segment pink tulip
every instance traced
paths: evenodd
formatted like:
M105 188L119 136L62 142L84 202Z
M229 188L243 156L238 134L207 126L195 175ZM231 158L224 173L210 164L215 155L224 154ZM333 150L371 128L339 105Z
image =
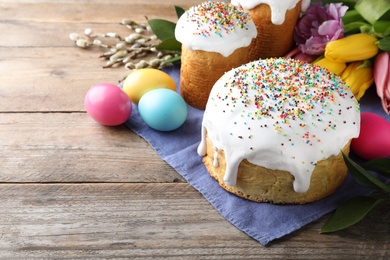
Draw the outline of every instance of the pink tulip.
M302 51L297 47L296 47L284 56L286 58L292 58L298 60L304 61L310 63L311 63L317 59L318 57L318 55L313 55L302 53Z
M382 52L376 57L374 65L374 81L376 85L376 90L378 95L381 99L382 101L382 105L384 109L387 114L390 114L390 54L387 52Z

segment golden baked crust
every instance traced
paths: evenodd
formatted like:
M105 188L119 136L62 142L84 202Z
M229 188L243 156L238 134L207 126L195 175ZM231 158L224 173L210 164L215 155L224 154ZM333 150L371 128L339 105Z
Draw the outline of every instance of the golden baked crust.
M293 35L295 26L299 18L301 7L301 2L298 2L294 8L290 10L287 10L284 23L280 25L273 24L271 20L271 11L269 5L265 4L261 4L252 9L248 10L247 11L253 20L256 26L258 34L256 38L251 41L249 59L252 61L261 58L279 57L283 56L289 52L293 45Z
M182 46L180 80L180 93L186 102L193 107L204 110L211 90L216 81L226 72L232 69L248 62L249 61L248 57L249 47L243 47L235 50L231 55L227 57L215 52L208 52L200 50L192 51Z
M218 150L218 167L214 167L214 155L213 144L206 135L207 153L202 160L211 176L217 180L224 189L243 198L258 202L267 202L277 204L303 204L315 201L323 198L331 194L342 184L346 177L348 170L343 160L341 152L336 156L332 156L327 159L320 162L315 168L312 174L310 186L307 192L303 193L298 193L293 190L293 183L294 178L288 171L274 170L255 165L244 159L240 164L238 170L237 182L235 186L227 186L223 180L226 167L226 163L223 150ZM350 142L341 150L346 154L349 154L349 150Z

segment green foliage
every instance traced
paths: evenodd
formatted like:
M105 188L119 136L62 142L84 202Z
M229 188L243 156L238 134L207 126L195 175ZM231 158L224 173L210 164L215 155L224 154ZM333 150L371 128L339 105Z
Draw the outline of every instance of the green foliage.
M338 231L344 229L353 225L357 223L361 220L373 209L384 201L384 199L377 199L369 197L362 196L360 197L356 197L349 200L339 206L336 210L334 214L323 226L320 233L329 233Z
M381 191L388 192L390 192L390 186L386 184L382 181L377 178L361 166L360 165L356 163L347 156L343 154L344 160L353 178L361 185L374 189ZM379 167L376 168L380 169Z
M379 20L384 16L390 11L390 4L388 0L374 0L376 1L368 0L360 0L356 3L355 8L362 16L366 20L372 24L373 24Z
M387 38L384 38L378 41L378 47L382 50L388 52L390 52L390 37L385 37Z
M170 21L165 20L161 19L151 19L153 20L148 20L148 24L149 24L154 34L162 41L168 39L173 38L175 37L174 33L176 24Z
M344 160L353 178L361 185L379 191L382 196L381 198L377 198L366 196L355 197L345 202L338 207L332 216L323 226L320 233L329 233L341 230L351 226L357 223L361 220L372 210L385 201L390 199L390 186L368 171L374 171L383 176L384 177L390 178L390 158L384 158L372 160L360 165L353 161L347 156L343 154Z
M181 43L176 40L175 35L175 30L176 24L170 21L165 20L161 19L153 19L148 21L148 23L151 28L152 32L156 35L159 40L162 42L156 46L156 50L167 52L172 52L181 53ZM178 18L184 14L185 10L181 7L175 6L175 11ZM172 62L181 60L179 56L164 62Z
M345 5L349 6L348 10L342 18L344 26L344 31L345 35L360 33L365 33L370 34L380 39L378 45L381 50L389 52L390 50L390 39L389 41L390 33L390 0L358 0L360 1L352 0L326 0L322 2L329 3L341 2Z
M182 8L177 6L175 6L175 10L176 12L177 18L180 18L185 12L186 11Z
M163 40L160 44L156 46L156 49L162 51L180 51L181 49L181 43L179 42L174 38L169 38L164 40Z

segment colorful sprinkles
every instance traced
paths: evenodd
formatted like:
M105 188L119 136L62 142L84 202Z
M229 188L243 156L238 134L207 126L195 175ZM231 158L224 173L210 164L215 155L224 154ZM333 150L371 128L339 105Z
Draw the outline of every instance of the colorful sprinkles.
M197 24L197 27L193 34L195 35L199 35L204 37L208 37L214 34L218 35L219 37L223 37L223 34L229 34L230 32L234 32L236 28L248 30L248 23L251 19L247 12L246 12L240 7L235 6L229 3L218 2L208 1L196 6L191 7L186 13L187 17L187 20Z
M304 145L311 146L320 145L323 141L317 131L335 131L339 125L351 124L355 126L356 122L348 122L348 118L344 118L342 104L345 100L354 97L350 91L346 91L347 87L340 78L320 67L297 60L276 58L262 60L258 62L253 62L236 69L234 75L225 83L224 87L227 91L222 92L226 94L218 93L215 99L222 104L223 112L233 111L236 107L240 109L241 117L253 121L258 121L257 128L265 128L270 127L268 119L273 119L272 129L283 137L279 145L283 147L297 145L297 140L301 140ZM245 133L237 135L239 139L252 138L256 135L256 129L248 128L246 121L239 122L235 121L233 125L244 124ZM354 109L351 105L344 109ZM360 106L355 102L357 111ZM318 161L310 163L316 165ZM289 131L292 127L294 132ZM332 120L328 120L331 115Z

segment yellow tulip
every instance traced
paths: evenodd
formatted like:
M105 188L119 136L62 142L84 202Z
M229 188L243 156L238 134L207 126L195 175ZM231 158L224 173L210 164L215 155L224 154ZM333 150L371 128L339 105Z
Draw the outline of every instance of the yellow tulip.
M374 80L373 67L366 65L364 61L357 61L359 62L354 62L348 65L341 75L341 77L345 82L349 86L357 100L361 98L369 87L373 84Z
M333 62L326 58L324 58L315 62L314 63L314 64L327 69L331 72L335 73L337 75L341 75L341 74L347 66L345 62Z
M366 60L371 58L375 56L378 52L377 39L370 35L361 33L359 34L355 34L327 43L325 50L325 57L331 61L336 62L352 62L362 60Z

